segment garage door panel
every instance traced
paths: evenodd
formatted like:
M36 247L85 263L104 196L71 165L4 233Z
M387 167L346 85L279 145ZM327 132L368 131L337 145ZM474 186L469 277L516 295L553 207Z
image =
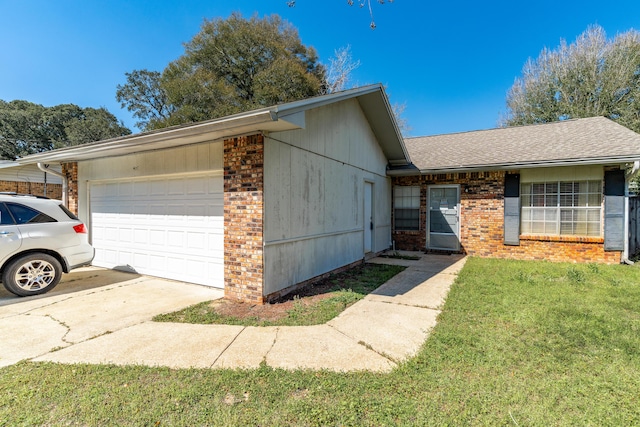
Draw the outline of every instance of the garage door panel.
M90 182L91 237L97 253L93 264L110 268L128 266L140 273L220 287L223 286L224 237L223 202L223 179L220 174L203 176L146 178L128 182Z
M133 188L132 189L133 195L139 197L137 196L143 197L148 195L150 191L149 187L149 183L146 181L142 181L144 182L138 182L133 184Z

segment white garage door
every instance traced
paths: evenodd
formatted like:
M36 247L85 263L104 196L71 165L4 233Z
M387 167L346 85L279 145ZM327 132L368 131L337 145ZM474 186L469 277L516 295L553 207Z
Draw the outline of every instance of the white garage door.
M137 273L218 287L224 287L223 258L224 247L223 194L223 176L221 172L215 174L192 176L186 175L112 181L93 181L89 182L90 200L90 222L92 242L96 250L94 265L109 268L134 269Z

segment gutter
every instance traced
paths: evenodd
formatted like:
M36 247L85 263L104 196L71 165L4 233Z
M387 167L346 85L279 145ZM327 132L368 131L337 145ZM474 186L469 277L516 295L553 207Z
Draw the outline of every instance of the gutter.
M637 174L640 169L640 161L636 160L633 164L631 171L625 175L625 212L624 219L625 217L624 228L624 237L625 235L622 263L630 265L635 263L629 259L629 183Z
M62 180L62 203L66 208L68 204L67 200L68 186L68 182L67 177L63 174L52 169L49 169L49 165L38 162L37 167L44 172L60 177Z
M437 168L409 169L401 169L388 171L389 176L401 176L421 174L434 174L489 171L527 169L549 167L597 165L618 164L636 162L636 158L625 157L605 157L585 159L572 159L524 162L484 164L470 165L448 166Z

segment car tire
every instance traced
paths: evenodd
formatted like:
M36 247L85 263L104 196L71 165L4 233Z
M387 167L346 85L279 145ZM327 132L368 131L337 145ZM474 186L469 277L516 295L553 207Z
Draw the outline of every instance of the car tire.
M54 257L50 255L42 253L32 253L15 259L9 263L4 271L2 278L4 287L10 292L18 296L29 296L41 294L48 292L56 286L60 280L62 275L62 268L60 262Z

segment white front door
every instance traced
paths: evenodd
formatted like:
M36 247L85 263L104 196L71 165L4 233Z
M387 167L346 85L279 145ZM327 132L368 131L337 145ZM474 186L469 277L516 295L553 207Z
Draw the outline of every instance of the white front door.
M364 189L364 250L365 254L371 252L372 252L372 245L374 224L373 220L373 184L369 182L365 182Z
M436 250L456 251L460 250L459 212L460 208L459 201L459 185L443 185L441 186L430 186L428 190L428 221L427 234L428 248Z
M127 180L95 181L89 182L90 200L90 222L92 243L96 251L94 265L103 267L128 269L143 274L218 287L224 287L224 230L223 207L223 175L219 172L206 175L185 175L138 178Z

